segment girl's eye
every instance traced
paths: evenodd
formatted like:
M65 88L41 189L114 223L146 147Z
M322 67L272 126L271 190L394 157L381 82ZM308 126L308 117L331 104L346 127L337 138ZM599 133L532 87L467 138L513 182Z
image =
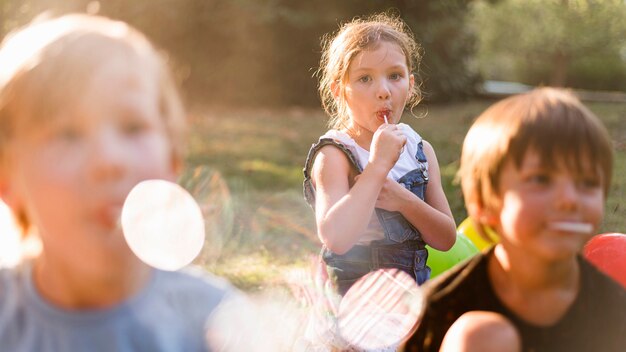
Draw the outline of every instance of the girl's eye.
M389 76L389 78L392 80L398 80L402 78L402 75L398 73L394 73Z
M359 78L359 81L363 83L367 83L367 82L371 81L371 77L369 76L363 76Z
M72 142L77 141L81 136L81 134L80 129L74 126L64 126L59 128L53 133L53 134L56 139L61 140L65 142Z
M126 121L122 124L121 129L124 134L129 135L136 135L142 132L147 129L147 124L143 122L139 121L134 121L130 120L132 121Z
M545 185L549 184L551 180L549 174L537 173L539 174L534 174L529 176L527 179L528 182L532 184L539 185Z

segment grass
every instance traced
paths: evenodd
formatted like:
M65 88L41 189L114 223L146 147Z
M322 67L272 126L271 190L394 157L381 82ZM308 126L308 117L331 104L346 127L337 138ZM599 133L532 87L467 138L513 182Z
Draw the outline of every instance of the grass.
M198 262L217 274L225 277L242 289L250 291L281 284L286 270L305 266L310 256L318 254L320 243L316 236L313 212L305 203L302 196L302 168L308 149L326 129L324 116L320 109L249 110L195 109L193 116L186 172L181 181L199 201L207 218L207 244ZM458 225L466 216L460 189L454 181L463 138L473 119L494 101L472 101L457 104L425 106L414 113L425 118L416 118L408 114L402 119L433 145L442 171L442 183ZM615 163L613 181L606 208L605 220L600 232L626 232L626 205L622 203L626 196L626 119L626 104L604 103L588 103L589 107L602 119L610 131L615 147Z

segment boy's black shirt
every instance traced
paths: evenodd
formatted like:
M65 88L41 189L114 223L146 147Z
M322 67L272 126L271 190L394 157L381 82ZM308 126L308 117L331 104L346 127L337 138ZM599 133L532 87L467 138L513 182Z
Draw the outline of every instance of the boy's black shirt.
M626 290L617 283L600 272L583 258L579 256L581 283L579 294L572 305L561 319L552 326L544 327L535 326L520 319L500 302L493 290L487 272L488 258L493 255L493 248L486 252L481 253L427 283L423 287L426 298L426 309L417 330L407 342L405 351L438 351L446 331L465 312L476 310L497 312L508 318L517 327L523 343L522 351L605 351L626 351Z

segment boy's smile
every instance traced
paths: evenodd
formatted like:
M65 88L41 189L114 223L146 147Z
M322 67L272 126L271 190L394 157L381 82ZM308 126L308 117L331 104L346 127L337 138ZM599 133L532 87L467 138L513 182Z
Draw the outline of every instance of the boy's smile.
M501 199L497 226L502 238L503 245L507 247L524 248L525 253L532 254L547 260L554 260L575 255L598 228L603 216L604 195L602 182L599 176L591 170L589 163L585 164L586 169L580 174L567 168L562 161L548 169L543 167L537 153L528 150L518 170L510 159L505 165L500 175L500 193Z

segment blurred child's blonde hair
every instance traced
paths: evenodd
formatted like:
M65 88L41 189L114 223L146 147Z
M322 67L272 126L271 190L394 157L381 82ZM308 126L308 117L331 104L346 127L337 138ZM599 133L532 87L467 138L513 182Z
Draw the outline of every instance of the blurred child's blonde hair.
M344 91L350 64L357 54L367 49L375 48L382 41L393 43L399 46L405 56L409 74L414 74L417 80L417 72L420 60L420 47L416 42L410 29L399 17L383 13L364 18L357 18L341 26L338 31L322 38L322 55L318 72L319 80L318 90L324 109L330 117L328 124L330 128L340 128L345 125L348 119ZM421 99L419 84L414 84L407 103L410 109L417 105ZM333 91L335 85L338 90L337 99Z
M0 169L0 173L11 167L8 161L8 151L11 142L33 129L54 122L53 117L66 110L80 99L82 91L88 86L92 72L110 60L122 58L142 70L157 77L159 92L159 107L173 150L173 157L182 160L186 122L185 115L179 95L167 64L145 36L127 24L102 17L78 14L71 14L51 19L38 20L7 36L0 47ZM25 232L30 223L22 210L13 209L19 223Z
M475 208L494 209L498 206L500 198L499 191L500 175L504 165L510 160L519 169L528 150L532 150L538 153L543 167L549 170L559 167L559 163L576 173L583 172L585 163L590 161L601 181L606 196L610 187L613 158L613 150L610 136L600 120L571 93L562 89L548 88L539 88L530 92L509 97L493 105L479 116L469 130L463 145L460 168L458 174L469 214L480 229L482 220L475 217Z

